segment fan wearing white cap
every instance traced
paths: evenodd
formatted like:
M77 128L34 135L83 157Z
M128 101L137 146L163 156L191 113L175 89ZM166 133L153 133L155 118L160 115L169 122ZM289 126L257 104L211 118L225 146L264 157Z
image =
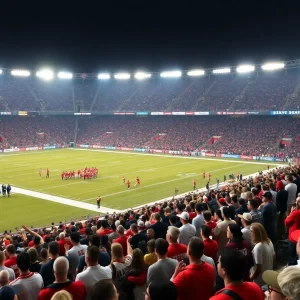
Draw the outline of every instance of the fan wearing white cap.
M252 222L252 215L249 213L243 213L242 215L238 214L238 216L241 220L241 224L242 222L243 229L241 230L243 234L243 238L251 245L251 239L250 226Z
M196 232L196 230L195 226L191 225L189 222L189 215L187 212L183 212L179 215L176 215L179 217L182 224L182 226L178 229L180 230L180 234L178 240L179 243L186 245L188 245L189 242L192 237L195 236Z

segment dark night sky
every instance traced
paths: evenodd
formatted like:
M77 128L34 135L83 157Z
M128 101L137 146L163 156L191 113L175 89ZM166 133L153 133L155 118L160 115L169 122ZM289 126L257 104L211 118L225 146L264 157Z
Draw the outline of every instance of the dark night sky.
M2 7L0 46L0 66L11 68L27 68L36 69L46 65L57 69L62 68L75 72L89 72L126 70L133 71L139 69L158 71L168 68L220 67L247 62L260 63L271 59L287 60L300 58L300 19L298 15L299 7L296 2L288 1L284 4L274 1L195 1L122 1L110 1L106 4L102 1L72 3L68 4L54 3L50 6L27 6L10 9L5 14Z

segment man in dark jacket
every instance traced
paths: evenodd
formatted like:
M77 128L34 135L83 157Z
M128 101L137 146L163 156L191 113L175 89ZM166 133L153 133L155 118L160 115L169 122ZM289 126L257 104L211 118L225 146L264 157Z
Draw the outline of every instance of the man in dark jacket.
M288 191L285 190L283 184L282 187L280 186L277 191L276 200L276 205L278 214L279 213L278 217L277 228L277 238L278 240L282 240L283 239L283 235L285 232L285 228L284 221L286 217L287 206L288 196Z
M154 230L155 234L155 238L161 238L165 239L166 238L166 234L168 229L168 225L165 223L161 222L161 217L159 213L156 213L155 215L155 219L156 223L152 225L151 225L150 229L151 228Z

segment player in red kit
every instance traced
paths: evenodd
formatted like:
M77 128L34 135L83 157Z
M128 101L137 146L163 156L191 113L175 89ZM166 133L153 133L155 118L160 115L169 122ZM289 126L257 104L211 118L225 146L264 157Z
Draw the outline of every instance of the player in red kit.
M205 170L202 175L203 179L207 178L206 177L206 175Z
M140 180L138 176L136 179L136 182L135 187L140 186Z
M196 179L194 179L193 184L193 189L196 190Z
M47 168L46 174L46 178L49 178L49 169Z
M122 183L125 184L126 184L126 180L124 176L122 176Z
M42 169L40 167L39 172L39 176L42 177Z
M211 175L212 177L211 173L208 174L209 182L211 179Z
M62 181L64 179L65 173L63 171L61 174Z
M126 184L127 185L127 189L130 189L131 184L129 180L128 180Z

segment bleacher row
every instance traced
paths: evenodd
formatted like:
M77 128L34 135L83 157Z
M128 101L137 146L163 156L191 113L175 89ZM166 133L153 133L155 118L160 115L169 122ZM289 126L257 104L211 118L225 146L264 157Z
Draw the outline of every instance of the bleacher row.
M197 149L217 153L251 155L267 155L277 157L284 155L297 156L299 152L299 145L300 141L299 132L300 119L285 117L247 117L243 118L215 117L151 117L146 118L109 116L101 117L83 117L79 119L63 116L43 117L4 117L0 119L0 148L41 146L50 145L65 145L76 140L77 144L110 146L117 147L145 148L158 149L191 151ZM280 147L280 141L284 138L292 138L291 147ZM221 137L212 144L211 139L215 136Z
M226 75L199 78L161 79L152 79L140 82L132 80L126 81L109 81L105 82L93 79L79 80L64 82L60 81L46 82L32 78L16 78L4 76L0 78L0 111L74 111L76 105L80 105L81 110L99 112L124 111L211 111L218 110L223 111L268 110L299 109L300 97L299 89L300 85L300 76L297 69L273 74L256 74L244 76Z

